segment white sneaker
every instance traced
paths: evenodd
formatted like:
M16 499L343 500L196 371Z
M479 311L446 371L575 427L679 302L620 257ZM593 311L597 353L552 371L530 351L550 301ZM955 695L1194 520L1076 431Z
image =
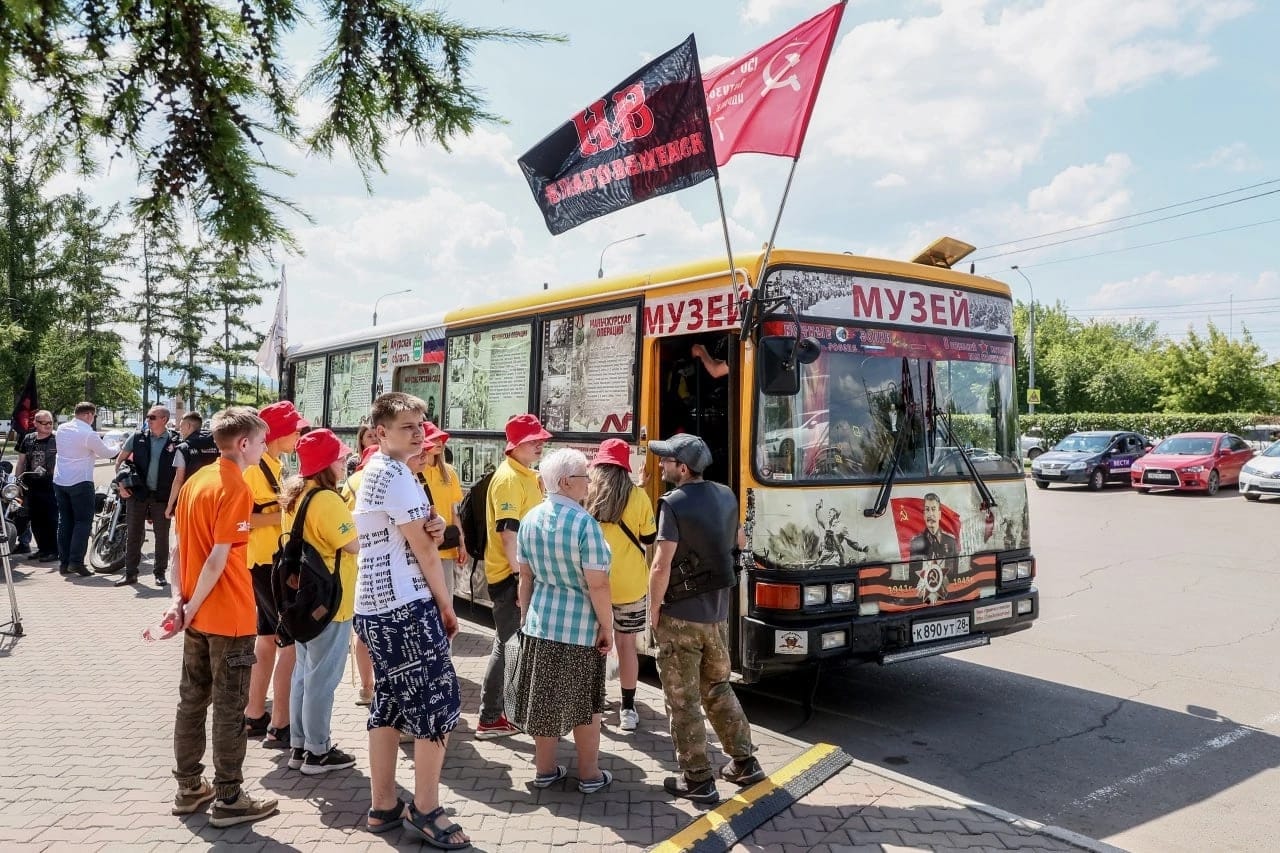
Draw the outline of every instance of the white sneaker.
M633 732L637 729L639 721L639 717L638 713L634 708L628 709L620 709L620 718L619 730L623 732Z

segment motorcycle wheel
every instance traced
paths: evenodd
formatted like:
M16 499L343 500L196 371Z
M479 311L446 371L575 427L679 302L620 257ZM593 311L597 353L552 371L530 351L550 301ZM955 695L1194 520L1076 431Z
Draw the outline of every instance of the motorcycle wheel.
M125 564L126 539L124 527L120 526L115 541L111 541L111 528L103 528L93 537L89 552L89 563L95 571L101 573L110 573L119 571Z

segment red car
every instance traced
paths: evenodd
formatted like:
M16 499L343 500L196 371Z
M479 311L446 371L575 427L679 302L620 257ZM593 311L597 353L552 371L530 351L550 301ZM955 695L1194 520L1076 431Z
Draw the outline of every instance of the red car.
M1211 432L1189 432L1173 435L1163 440L1148 454L1135 462L1131 469L1132 484L1142 494L1156 488L1202 491L1215 495L1221 486L1237 484L1242 467L1256 453L1244 440L1234 434Z

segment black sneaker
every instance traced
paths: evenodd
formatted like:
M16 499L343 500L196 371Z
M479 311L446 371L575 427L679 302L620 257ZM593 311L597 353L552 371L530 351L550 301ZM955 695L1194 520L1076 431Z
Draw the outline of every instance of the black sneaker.
M696 803L715 805L720 799L714 778L710 778L701 782L691 783L682 775L678 777L667 777L664 781L663 786L666 791L673 796L686 799Z
M154 576L156 587L162 587L167 585L167 581L166 576L164 572L156 572Z
M343 752L333 745L328 752L321 755L317 755L307 752L300 769L303 774L310 775L318 775L331 771L352 768L357 760L352 756Z
M39 562L51 562L60 560L60 555L56 552L41 552L36 555L35 560Z
M740 762L735 759L721 769L720 777L727 781L740 786L752 785L765 779L766 775L756 758L752 757Z
M287 761L287 765L290 769L297 770L301 769L306 759L307 755L306 751L302 748L292 748L289 759Z
M132 573L128 573L122 578L114 582L114 587L122 587L136 584L138 581L138 576L136 572Z
M13 548L11 553L14 555L25 555L31 553L29 545L18 544Z
M75 563L70 566L69 572L79 575L81 577L92 577L93 573L82 563Z
M246 733L249 738L261 738L267 733L270 722L270 715L265 713L257 718L244 717L244 722Z

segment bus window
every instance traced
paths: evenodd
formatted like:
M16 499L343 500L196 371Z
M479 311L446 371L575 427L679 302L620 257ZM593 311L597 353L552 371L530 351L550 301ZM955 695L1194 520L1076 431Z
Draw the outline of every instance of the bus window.
M656 375L661 378L657 437L666 438L681 431L701 436L712 452L713 461L703 478L731 485L733 449L732 432L732 403L734 334L705 334L661 338L658 343Z

